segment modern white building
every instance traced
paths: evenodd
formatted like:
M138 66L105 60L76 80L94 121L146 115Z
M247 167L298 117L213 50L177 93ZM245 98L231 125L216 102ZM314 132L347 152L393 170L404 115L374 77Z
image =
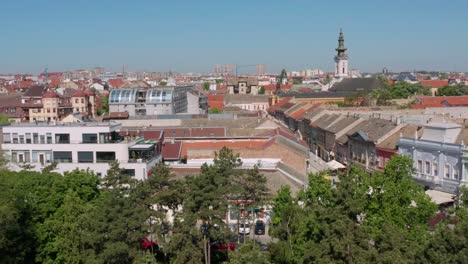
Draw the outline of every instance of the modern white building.
M109 162L118 161L123 172L136 178L142 180L146 179L148 172L160 159L159 149L154 141L146 141L142 138L120 136L118 132L121 128L121 124L115 123L83 122L81 123L58 123L54 124L40 123L17 123L3 127L3 138L2 149L4 154L11 161L9 165L11 170L21 170L21 165L26 164L34 166L33 170L40 170L54 162L58 163L55 171L61 173L79 168L92 170L99 176L105 176L109 167Z

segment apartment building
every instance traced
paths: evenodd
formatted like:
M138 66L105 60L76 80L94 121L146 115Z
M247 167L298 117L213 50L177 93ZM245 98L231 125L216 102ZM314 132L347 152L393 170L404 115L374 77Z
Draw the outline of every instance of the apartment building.
M200 109L206 111L207 105L206 100L199 99L206 96L201 93L193 93L194 86L162 86L148 89L144 88L129 88L115 89L111 90L109 97L109 112L128 112L130 116L163 115L168 115L184 113L191 114L200 114Z
M431 188L451 193L456 193L461 185L468 185L467 175L464 173L465 167L463 156L465 147L464 142L467 135L466 131L459 124L441 123L430 123L424 126L424 130L421 137L416 136L412 137L401 137L399 143L399 153L408 156L412 158L415 171L413 176L415 180Z
M3 153L11 161L9 165L11 170L21 170L21 164L28 164L34 166L33 170L40 170L53 162L57 162L56 171L60 173L77 169L89 169L100 176L105 176L109 167L109 162L118 161L123 172L138 179L146 179L148 171L160 160L160 148L156 147L158 142L145 140L141 137L119 136L121 125L117 123L84 122L80 123L51 123L16 123L3 127L2 136L3 141L2 146Z
M60 94L53 89L49 89L43 86L31 86L21 97L21 101L19 106L23 111L21 115L24 121L28 122L45 121L53 121L58 120L72 113L80 113L93 118L96 110L96 94L91 90L69 89L67 93Z

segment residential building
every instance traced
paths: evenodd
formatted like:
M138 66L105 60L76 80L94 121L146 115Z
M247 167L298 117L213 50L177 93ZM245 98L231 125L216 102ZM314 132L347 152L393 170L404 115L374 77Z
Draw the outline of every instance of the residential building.
M415 180L430 188L455 194L461 185L468 185L467 175L463 173L465 169L463 166L464 143L468 138L468 131L458 124L444 123L429 123L424 126L424 130L421 136L417 135L410 137L402 137L399 141L399 153L408 156L412 158L415 171L413 176Z
M21 100L22 115L23 121L34 122L47 121L47 122L59 120L72 113L81 113L90 117L94 117L96 110L96 96L94 92L89 89L84 90L67 88L61 90L65 92L61 94L56 92L55 89L49 89L43 86L32 86L22 95Z
M257 95L237 94L228 94L224 96L225 106L233 106L238 107L243 110L254 111L266 111L269 106L269 97L265 95Z
M130 116L147 116L182 114L180 113L193 114L200 114L200 112L206 111L207 105L206 100L202 99L206 96L201 93L193 93L194 86L159 86L161 87L149 88L130 88L114 89L110 91L109 100L109 112L128 112Z
M229 77L231 78L227 78L227 89L230 95L231 94L248 94L257 95L258 93L259 86L258 85L258 79L254 77Z
M405 125L403 124L398 125L391 121L379 119L370 119L368 123L352 134L348 133L349 140L348 141L348 159L350 163L360 165L367 170L375 170L377 166L377 159L376 146L389 137L401 129Z
M121 124L113 123L83 122L79 123L62 123L50 124L37 122L39 123L17 123L3 127L2 137L3 141L2 148L4 153L11 161L9 165L12 170L21 170L21 164L28 164L34 166L33 170L40 170L53 162L57 162L56 171L60 173L77 169L89 169L100 176L105 176L109 167L109 163L117 160L124 172L138 179L146 179L148 171L160 160L160 149L156 148L157 142L146 140L140 137L121 136L117 133L121 128Z

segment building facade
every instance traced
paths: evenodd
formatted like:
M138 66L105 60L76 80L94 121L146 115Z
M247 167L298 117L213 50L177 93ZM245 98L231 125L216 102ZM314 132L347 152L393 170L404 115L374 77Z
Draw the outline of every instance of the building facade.
M204 107L207 107L204 100L199 98L206 96L200 93L191 93L195 86L160 86L162 87L148 88L150 89L141 88L115 89L111 90L109 97L109 112L128 112L130 116L163 115L168 115L184 113L191 114L199 114L202 103ZM197 111L189 112L196 108L197 108Z
M2 146L3 153L10 160L9 167L13 170L21 170L22 164L28 164L34 166L33 170L40 170L54 162L58 163L55 171L61 173L77 169L89 169L99 176L105 176L109 167L109 162L118 161L124 172L138 179L146 179L148 171L153 167L160 158L160 151L155 147L157 143L138 137L122 137L117 133L121 128L120 124L112 123L84 122L82 123L64 123L58 124L36 123L18 123L3 127L2 136L3 141Z
M464 151L464 145L457 142L461 131L461 125L442 123L431 123L425 126L424 131L421 137L405 138L401 138L399 142L399 153L408 156L412 158L415 171L413 178L417 181L432 189L440 190L445 192L456 193L461 185L466 185L468 181L466 177L462 172L464 172L462 158Z

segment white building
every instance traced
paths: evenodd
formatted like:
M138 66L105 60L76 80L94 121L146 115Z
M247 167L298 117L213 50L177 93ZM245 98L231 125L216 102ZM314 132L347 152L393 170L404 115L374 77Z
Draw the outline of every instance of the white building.
M21 170L21 164L30 164L38 171L55 161L58 163L55 171L61 173L79 168L92 170L99 176L105 176L109 167L109 163L116 160L125 173L141 180L146 179L148 171L160 160L160 154L155 142L146 141L142 138L121 137L118 132L121 128L120 124L112 123L84 122L82 123L62 123L58 124L36 123L18 123L3 127L3 140L2 149L4 153L10 160L9 168L13 170Z
M464 166L465 166L462 160L464 147L462 127L460 125L447 123L430 123L425 125L423 134L419 139L415 134L415 138L400 138L399 145L399 153L411 157L414 163L415 172L413 178L417 181L422 183L430 188L449 193L456 193L461 186L468 185L468 181Z

